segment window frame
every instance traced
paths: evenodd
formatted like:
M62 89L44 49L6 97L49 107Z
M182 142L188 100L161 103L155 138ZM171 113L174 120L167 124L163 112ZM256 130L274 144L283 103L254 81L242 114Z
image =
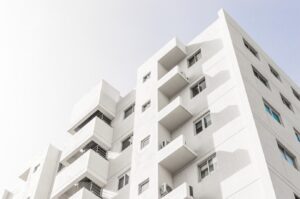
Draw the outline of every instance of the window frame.
M257 79L266 87L269 89L271 89L268 79L255 67L252 65L252 69L253 73L256 78Z
M152 136L148 135L140 141L140 150L144 150L150 143L150 139L151 137Z
M125 150L132 145L133 133L131 133L131 134L125 137L121 142L121 152ZM128 140L129 140L130 142L130 144L125 147L122 146L124 146L123 143Z
M148 72L147 74L143 76L142 82L144 83L149 79L151 78L151 72Z
M124 173L118 177L118 190L120 190L125 187L125 186L129 184L130 176L128 171ZM119 180L123 179L123 181L124 182L120 183L121 181Z
M243 40L244 45L251 53L253 55L258 59L260 60L259 54L257 50L249 43L251 42L248 42L244 37Z
M278 148L280 152L283 159L291 166L293 166L297 171L298 169L297 157L284 146L284 145L277 141ZM291 162L289 160L292 160L292 165Z
M277 121L279 124L284 125L283 122L281 115L273 106L264 99L263 100L265 112L267 112L269 115L270 116L274 119L273 120ZM274 113L276 114L279 120L279 121L274 118ZM268 111L267 109L268 107Z
M142 106L142 112L144 112L151 107L151 100L149 100L145 102Z
M130 116L130 115L134 113L135 109L135 103L132 104L125 109L124 112L124 119L125 119ZM129 111L129 114L126 113Z
M281 100L284 105L290 110L293 112L294 112L293 106L291 102L284 96L280 93Z
M150 184L150 179L148 178L146 179L140 183L139 182L138 189L138 195L142 194L144 192L149 188ZM146 188L142 188L146 185L148 186Z
M214 172L216 171L217 167L217 159L216 152L212 154L198 164L197 163L198 178L198 182L200 182L205 179L205 178L209 176ZM203 177L202 174L202 169L200 169L204 167L208 167L207 168L208 173ZM210 160L212 164L210 166ZM211 171L211 166L213 167Z
M203 76L190 87L191 97L192 98L196 97L198 95L202 92L207 88L207 84L205 76ZM194 88L197 88L198 92L197 90L198 93L194 94ZM203 86L198 86L200 85L204 85L204 89Z
M194 128L194 135L198 135L199 134L209 127L210 126L212 125L212 120L210 110L209 110L205 112L193 122ZM197 125L200 121L201 123L202 130L198 132L197 131ZM208 117L209 117L209 120L205 119Z
M281 83L281 77L278 71L274 69L274 67L269 64L268 64L270 71L275 78L276 76L276 80L277 78Z
M199 61L202 57L202 52L201 48L199 49L198 49L190 55L187 59L187 64L188 68L192 67L193 65ZM193 61L193 62L191 61L192 59Z

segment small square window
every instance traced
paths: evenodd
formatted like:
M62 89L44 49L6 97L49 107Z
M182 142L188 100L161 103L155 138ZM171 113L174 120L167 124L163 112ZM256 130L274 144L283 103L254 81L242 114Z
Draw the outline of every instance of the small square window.
M206 83L205 78L203 78L193 86L191 87L192 97L194 97L203 91L206 87Z
M278 142L278 147L281 153L283 158L287 161L288 164L292 166L296 169L297 169L296 158L292 153L287 150L284 146L279 143Z
M126 173L124 174L120 176L119 175L118 186L118 190L120 190L121 189L129 183L129 175L130 174Z
M216 167L216 155L214 152L214 154L208 157L208 158L198 165L199 181L200 181L206 177L208 176L215 171Z
M273 75L274 76L279 80L281 81L281 79L279 74L270 64L269 66L270 70Z
M256 78L260 80L267 88L270 88L268 81L254 66L252 66L253 72Z
M140 148L143 149L144 148L149 144L150 140L150 135L148 136L142 140L141 139L141 144Z
M148 178L142 182L138 185L138 193L140 194L147 190L149 187L149 178Z
M259 57L258 53L252 45L250 45L250 43L243 38L243 41L245 46L253 55L259 59Z
M279 123L282 124L282 120L280 115L269 103L264 100L264 104L265 110L270 116L273 116L271 117Z
M205 129L209 127L212 123L210 113L210 111L208 111L197 120L196 121L195 123L194 121L195 130L196 134L198 134L204 130Z
M134 112L134 110L135 104L133 104L129 106L124 112L124 120L126 118Z
M132 144L132 139L133 135L131 133L131 135L127 137L127 138L122 141L122 150L121 148L122 152L124 150Z
M300 101L300 94L293 88L291 88L293 93L296 98Z
M39 164L35 166L33 172L34 173L37 171L40 166L40 164Z
M150 100L148 101L144 104L142 106L142 112L143 112L151 106L151 101Z
M147 73L143 78L143 82L146 82L149 78L150 80L151 74L151 72Z
M282 101L285 106L292 111L293 111L293 108L291 102L285 97L281 94L280 94Z
M200 49L196 51L193 55L188 58L188 67L190 67L196 63L196 62L200 60L202 55L201 54L201 49Z

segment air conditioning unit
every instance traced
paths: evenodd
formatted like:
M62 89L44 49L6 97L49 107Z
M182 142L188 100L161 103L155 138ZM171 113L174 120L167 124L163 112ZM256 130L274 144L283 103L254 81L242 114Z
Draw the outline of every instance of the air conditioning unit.
M160 147L160 149L164 148L168 143L169 145L169 141L165 140L166 141L162 141Z
M160 187L160 193L161 197L165 196L166 195L172 191L172 189L167 183L163 183Z

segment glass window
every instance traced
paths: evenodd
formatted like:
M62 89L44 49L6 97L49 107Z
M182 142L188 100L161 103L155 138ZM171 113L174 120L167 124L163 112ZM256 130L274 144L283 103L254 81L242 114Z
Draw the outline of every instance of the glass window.
M134 112L134 110L135 104L133 104L129 106L124 112L124 120L126 118Z
M282 124L282 122L280 114L270 105L265 101L264 100L264 104L265 110L268 114L272 116L272 118L278 122L278 123Z
M126 173L124 174L119 177L118 186L118 190L120 190L121 189L129 183L129 175L130 174Z
M251 46L249 42L247 42L243 37L243 41L245 46L253 55L259 59L258 52L254 49L255 48Z
M200 49L196 51L193 55L188 58L188 67L190 67L195 64L195 63L201 59L201 49Z
M289 164L295 168L296 170L297 168L296 160L295 156L284 147L280 144L278 142L278 147L282 155L282 156L288 163Z
M293 111L293 109L292 105L288 99L281 94L280 94L283 104L292 111Z
M195 130L196 134L200 133L201 132L205 129L209 127L212 123L210 113L210 111L208 111L197 120L196 121L195 123L194 121Z
M256 78L260 80L267 88L270 88L268 81L254 66L252 66L253 72Z
M140 194L147 190L149 186L149 178L145 180L141 183L140 183L138 188L139 194Z
M191 87L192 97L196 96L197 95L201 92L206 88L206 83L205 78L203 78L193 86Z
M37 171L40 166L40 164L39 164L35 166L33 172L34 173Z
M269 66L270 70L273 75L274 76L279 80L281 81L281 79L279 74L269 63Z
M121 148L122 152L124 150L132 144L132 139L133 135L130 135L130 136L123 140L122 143L122 150Z
M151 101L150 100L146 102L142 107L142 112L143 112L151 106Z
M199 179L200 180L201 180L208 176L214 171L215 171L216 165L216 155L215 153L209 157L204 161L198 165Z
M150 141L150 135L148 136L141 141L141 149L142 149L148 145Z

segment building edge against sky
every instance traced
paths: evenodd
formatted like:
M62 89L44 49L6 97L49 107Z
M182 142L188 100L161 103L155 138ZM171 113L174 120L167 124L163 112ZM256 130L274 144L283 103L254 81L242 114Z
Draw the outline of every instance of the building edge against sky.
M1 199L39 199L43 198L60 199L85 199L110 198L119 199L136 198L151 199L156 198L169 199L234 198L257 199L298 199L300 195L300 122L300 89L242 29L226 12L219 10L218 19L187 45L174 38L137 69L137 88L122 98L118 90L103 81L82 98L74 108L68 132L73 135L69 145L61 151L51 146L20 175L24 185L14 192L5 191Z

